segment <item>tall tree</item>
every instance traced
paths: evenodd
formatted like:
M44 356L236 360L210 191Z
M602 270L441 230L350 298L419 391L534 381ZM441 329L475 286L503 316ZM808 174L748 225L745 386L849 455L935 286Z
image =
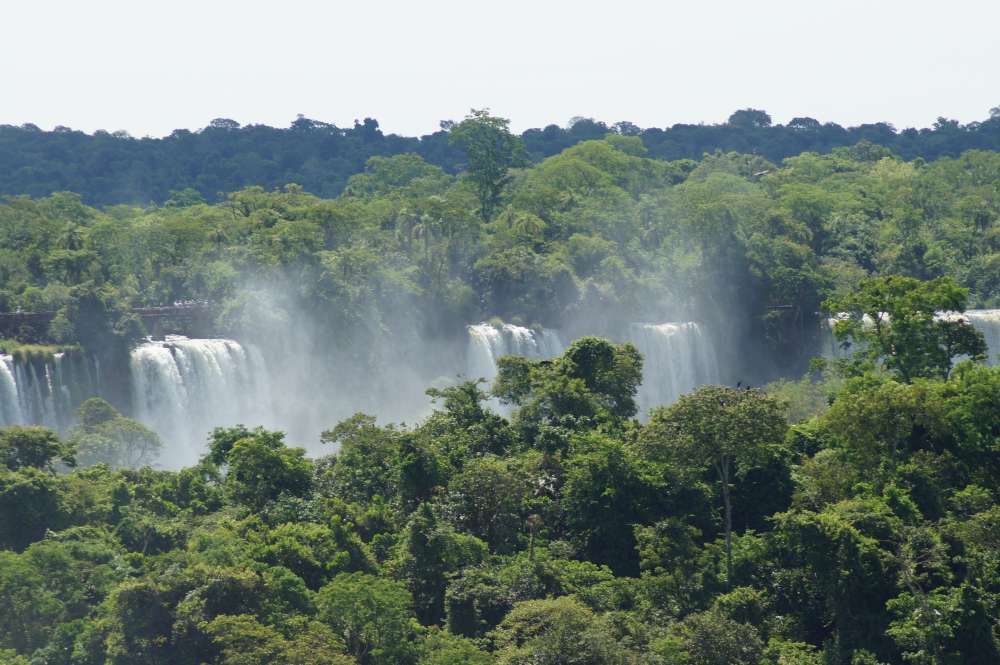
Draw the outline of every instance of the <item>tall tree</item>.
M758 389L736 389L724 386L706 385L679 399L674 405L653 410L649 423L640 434L640 444L652 457L675 464L679 470L699 473L712 469L717 478L723 503L727 574L727 583L731 586L733 576L732 553L732 496L734 483L752 470L759 468L772 459L783 439L787 427L780 403Z
M462 148L467 156L467 176L475 187L480 203L480 214L485 221L490 220L498 207L503 189L510 179L509 169L527 164L527 157L521 139L509 131L509 120L490 115L489 109L473 109L465 119L451 128L449 138L451 143Z

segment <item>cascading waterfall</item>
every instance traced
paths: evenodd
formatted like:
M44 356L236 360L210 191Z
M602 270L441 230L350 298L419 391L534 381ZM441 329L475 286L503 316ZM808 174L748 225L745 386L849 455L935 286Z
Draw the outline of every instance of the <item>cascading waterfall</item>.
M8 355L0 356L0 425L32 424L45 426L64 433L72 426L76 407L87 398L101 395L96 359L77 352L40 356L16 357Z
M975 309L966 311L963 315L976 330L980 331L983 335L988 349L987 354L987 363L992 366L1000 364L1000 360L997 356L1000 352L1000 309Z
M561 354L565 348L557 332L553 330L543 329L537 332L531 329L510 324L501 324L482 323L468 326L470 338L467 359L467 377L471 379L483 378L490 382L498 375L497 361L501 356L511 355L537 359L553 358Z
M703 384L719 382L720 376L718 360L713 345L696 322L659 323L658 324L638 323L630 325L628 337L643 355L643 381L638 391L637 400L641 417L645 418L652 408L673 403L682 395Z
M240 424L274 426L274 416L267 371L262 357L256 349L228 339L190 339L180 336L168 336L165 341L149 341L134 349L130 358L134 416L159 434L165 443L159 464L173 468L194 462L204 449L204 443L212 428Z
M20 408L20 397L15 379L13 358L8 355L0 355L0 426L9 426L23 424L24 420Z

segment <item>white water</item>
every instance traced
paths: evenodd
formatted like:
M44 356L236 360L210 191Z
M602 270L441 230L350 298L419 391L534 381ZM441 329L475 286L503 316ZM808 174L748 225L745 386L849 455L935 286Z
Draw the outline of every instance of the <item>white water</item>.
M494 325L487 322L468 326L470 338L467 356L467 378L472 379L483 378L490 382L498 375L498 358L507 355L520 356L535 359L546 359L556 357L566 349L555 330L543 329L537 332L527 328L510 324Z
M851 358L854 353L864 348L863 342L853 341L846 348L835 338L834 331L836 323L849 317L848 313L840 313L828 318L821 320L821 357L829 361ZM867 330L874 328L875 323L870 315L864 314L862 318L862 325ZM888 321L887 315L883 315L885 321Z
M720 382L720 374L717 356L711 343L699 325L694 322L652 324L638 323L629 326L629 339L643 355L643 380L637 395L640 418L647 417L650 409L673 403L682 395L704 384Z
M643 381L637 396L641 417L645 417L651 408L672 403L681 395L701 385L720 381L719 365L714 349L699 325L693 322L681 323L633 324L629 326L627 339L635 344L644 357ZM538 332L523 327L506 324L497 326L487 323L467 326L470 335L467 359L467 378L484 378L491 383L498 373L497 362L500 356L511 355L537 359L553 358L563 353L565 346L555 331L544 329ZM492 407L498 408L497 404L491 400Z
M963 314L972 326L983 334L987 347L987 363L992 366L998 364L998 354L1000 354L1000 309L983 309L981 310L968 310Z
M488 323L467 326L470 338L467 353L467 369L466 376L468 380L485 379L487 383L482 387L488 391L498 373L498 361L500 357L509 355L525 357L533 359L548 359L561 355L565 348L557 333L553 330L546 329L536 332L531 329L510 324L502 324L498 326ZM490 398L486 404L496 412L507 415L510 411L510 407L502 403L496 398Z
M96 373L96 360L77 354L57 353L49 357L24 362L7 355L0 356L0 426L22 424L33 424L46 426L64 433L73 424L75 408L85 399L100 394Z
M0 358L0 426L9 426L21 424L24 422L20 407L20 399L14 374L13 357L3 354Z
M195 462L204 451L206 438L213 428L240 424L273 426L274 418L268 375L262 358L256 350L228 339L190 339L179 336L168 336L166 341L149 341L133 350L130 360L134 416L159 434L165 445L158 463L170 469Z

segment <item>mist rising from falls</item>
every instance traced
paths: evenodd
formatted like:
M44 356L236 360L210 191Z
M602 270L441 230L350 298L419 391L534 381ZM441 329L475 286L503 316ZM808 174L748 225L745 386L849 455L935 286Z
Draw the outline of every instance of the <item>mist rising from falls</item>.
M482 323L468 326L469 344L467 355L467 378L474 380L481 377L491 383L498 373L498 360L501 356L510 355L536 359L547 359L561 355L565 348L558 334L554 330L542 329L537 332L531 329L510 324L501 324Z
M149 341L134 349L130 358L134 416L159 434L165 443L159 462L162 466L174 468L195 462L204 449L207 437L213 428L244 424L249 426L274 424L274 416L268 374L262 356L254 349L226 339L192 339L169 335L165 341Z
M640 418L647 417L650 409L671 404L681 396L704 384L720 382L720 373L718 359L712 344L699 325L693 322L655 324L639 323L629 325L628 338L643 355L643 381L638 391L637 400Z
M75 408L87 398L100 395L100 369L95 359L80 353L57 353L52 355L21 358L6 355L0 356L0 426L21 425L42 425L64 433L73 425Z

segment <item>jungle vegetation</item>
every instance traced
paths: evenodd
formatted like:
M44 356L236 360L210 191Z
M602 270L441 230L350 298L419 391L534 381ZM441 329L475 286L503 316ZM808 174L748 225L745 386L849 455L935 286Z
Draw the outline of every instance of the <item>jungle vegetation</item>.
M528 136L514 137L504 120L479 111L447 128L440 149L460 155L465 167L441 168L414 149L365 157L339 190L312 192L296 183L239 188L215 202L184 186L159 204L91 206L77 193L8 197L0 207L0 309L54 313L46 328L14 335L96 350L111 339L126 347L145 333L132 306L205 299L217 305L219 328L245 326L261 283L274 284L328 325L361 331L390 329L401 321L436 335L486 316L555 326L594 311L625 320L639 312L708 311L742 322L777 375L809 355L804 322L842 312L835 333L847 349L838 361L812 363L803 377L762 387L704 386L637 421L635 397L644 359L633 346L585 335L552 361L504 358L494 384L471 380L429 390L435 412L414 425L386 424L363 412L329 427L321 438L329 453L309 458L299 442L251 424L206 432L206 450L196 466L169 472L147 465L165 441L100 399L81 404L74 429L62 436L38 426L0 429L0 661L20 665L265 665L579 665L984 665L1000 662L1000 368L987 366L984 338L964 320L935 314L997 304L1000 295L1000 153L975 149L922 157L869 139L813 152L661 154L642 136L621 128L539 155ZM487 397L502 400L511 411L503 417L487 407Z

